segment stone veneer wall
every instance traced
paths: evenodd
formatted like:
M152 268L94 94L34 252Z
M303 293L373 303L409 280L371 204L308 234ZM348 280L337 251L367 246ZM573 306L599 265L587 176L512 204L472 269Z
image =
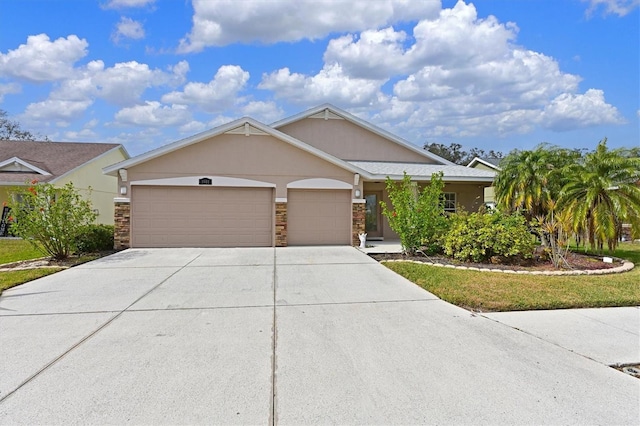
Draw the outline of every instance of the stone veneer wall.
M275 215L275 230L276 236L275 247L287 247L287 202L276 202L275 205L276 210Z
M366 207L365 203L352 203L352 245L359 246L360 244L359 236L358 235L365 232L365 223Z
M130 247L130 202L115 202L114 223L114 249L118 250L128 248Z

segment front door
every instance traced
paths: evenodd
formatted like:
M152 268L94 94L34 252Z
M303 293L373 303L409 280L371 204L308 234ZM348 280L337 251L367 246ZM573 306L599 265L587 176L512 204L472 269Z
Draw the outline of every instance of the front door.
M373 191L371 192L365 192L364 196L366 203L365 230L368 239L380 239L383 237L382 228L382 219L380 203L382 199L382 191Z

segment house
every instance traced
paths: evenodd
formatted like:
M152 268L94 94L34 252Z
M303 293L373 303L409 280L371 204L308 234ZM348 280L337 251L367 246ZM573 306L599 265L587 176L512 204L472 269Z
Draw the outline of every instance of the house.
M368 238L398 239L380 212L380 201L389 202L384 179L402 180L404 171L419 185L428 184L434 172L444 172L446 210L454 211L461 205L467 210L475 210L484 203L483 190L492 183L495 173L456 165L329 104L325 104L269 125L250 118L243 118L109 166L102 170L109 176L117 176L120 196L115 199L116 247L197 247L274 246L329 244L346 245L359 243L358 233L367 232Z
M500 163L503 160L500 158L485 158L475 157L466 167L482 170L493 171L491 172L501 172ZM495 199L495 191L493 186L485 188L484 195L485 204L491 207L495 207L496 202Z
M50 183L61 187L71 182L83 197L90 200L98 215L97 222L104 224L113 224L114 210L113 199L117 194L117 178L102 174L102 167L130 158L122 144L52 142L14 141L0 141L0 202L8 202L10 188L27 185L33 180Z
M501 171L500 164L502 160L501 158L485 158L475 157L467 166L467 167L497 172Z

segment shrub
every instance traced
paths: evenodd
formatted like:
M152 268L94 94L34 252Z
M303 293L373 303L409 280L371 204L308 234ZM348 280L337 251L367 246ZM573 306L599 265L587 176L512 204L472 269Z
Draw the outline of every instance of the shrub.
M80 196L71 183L61 188L57 188L48 183L39 183L33 180L28 186L15 189L11 193L12 202L9 206L11 210L12 220L10 231L36 246L41 246L47 254L56 259L65 259L76 249L75 244L76 239L83 229L94 221L96 216L92 209L91 204Z
M110 225L93 224L87 226L82 229L80 234L76 238L75 243L76 249L78 253L90 253L109 250L113 249L114 245L114 226Z
M528 258L532 256L536 244L527 225L525 218L519 214L508 215L498 212L489 213L485 212L471 213L460 213L450 216L450 228L444 239L444 249L446 254L458 260L479 262L486 261L496 256L503 259L518 257Z
M441 238L446 233L447 225L447 219L444 214L443 202L441 198L443 186L442 173L432 175L431 183L420 189L411 182L411 177L405 173L402 181L396 183L387 177L386 186L392 206L387 206L386 202L381 202L382 212L389 222L390 227L399 235L403 249L407 253L414 253L421 248L428 253L434 253L441 249Z

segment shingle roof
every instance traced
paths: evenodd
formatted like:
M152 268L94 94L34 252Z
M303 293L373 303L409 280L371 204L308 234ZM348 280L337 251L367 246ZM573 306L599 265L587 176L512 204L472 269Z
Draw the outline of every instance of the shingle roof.
M121 146L117 144L95 143L49 142L14 141L0 141L0 163L15 157L46 172L51 175L44 175L39 173L17 172L0 172L0 183L12 183L19 184L36 179L41 182L50 182L70 171L109 151Z
M497 158L482 157L481 159L496 166L500 166L499 165L502 160L503 159Z
M412 163L384 162L356 161L350 161L349 163L373 175L386 176L402 176L405 172L414 179L421 180L426 180L430 179L433 173L443 172L443 177L445 181L475 181L492 182L496 174L493 172L456 165L443 165Z
M473 168L478 164L483 164L488 167L490 167L494 169L499 171L500 169L500 165L499 165L502 160L501 158L486 158L476 157L465 167Z

